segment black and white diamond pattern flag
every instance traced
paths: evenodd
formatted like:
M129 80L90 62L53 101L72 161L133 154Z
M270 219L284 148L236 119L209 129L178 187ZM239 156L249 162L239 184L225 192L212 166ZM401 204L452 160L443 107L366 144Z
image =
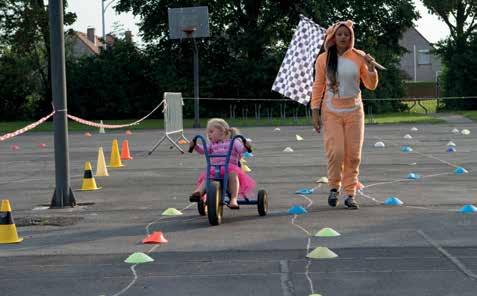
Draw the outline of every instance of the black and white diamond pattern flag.
M310 100L312 91L314 64L315 61L325 37L325 29L321 27L308 18L301 16L299 23L273 85L272 90L300 103L306 105Z

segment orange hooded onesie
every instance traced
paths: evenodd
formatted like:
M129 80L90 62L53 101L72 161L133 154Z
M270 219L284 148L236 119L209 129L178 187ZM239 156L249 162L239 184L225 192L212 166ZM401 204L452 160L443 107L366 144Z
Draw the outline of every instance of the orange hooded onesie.
M359 167L361 160L361 153L364 137L364 114L361 96L360 84L361 80L366 88L373 90L377 87L378 81L377 70L369 71L363 56L364 52L354 49L354 36L353 23L349 21L337 23L326 30L325 52L319 55L315 64L315 79L312 90L311 109L321 109L324 142L328 163L328 177L330 189L340 189L350 196L355 196L358 183ZM326 74L328 49L335 44L335 33L340 26L348 28L351 34L351 45L342 55L338 55L338 64L336 76L337 83L333 86Z

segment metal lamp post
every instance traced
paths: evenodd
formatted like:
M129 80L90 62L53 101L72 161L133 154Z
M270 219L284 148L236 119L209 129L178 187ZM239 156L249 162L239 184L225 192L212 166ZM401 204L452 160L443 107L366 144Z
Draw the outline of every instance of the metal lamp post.
M50 208L62 208L66 206L75 206L76 202L70 186L68 136L67 103L65 61L64 38L64 30L63 26L64 22L63 13L63 0L49 0L50 43L51 53L51 58L50 65L51 69L52 93L55 112L54 117L54 136L55 158L55 172L56 188L51 203Z
M106 47L106 42L105 22L105 13L107 9L115 0L111 0L110 2L105 5L106 0L101 0L102 8L102 35L104 47Z

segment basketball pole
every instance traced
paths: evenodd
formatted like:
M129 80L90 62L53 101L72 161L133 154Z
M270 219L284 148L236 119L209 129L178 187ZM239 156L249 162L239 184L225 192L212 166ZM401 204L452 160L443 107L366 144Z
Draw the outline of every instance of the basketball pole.
M200 128L199 115L199 63L198 50L196 42L194 36L193 38L193 34L197 29L194 27L188 27L181 30L187 35L187 37L192 39L193 45L193 61L194 83L194 121L193 128Z
M195 121L193 127L196 128L200 128L199 115L199 64L198 49L196 43L195 38L192 38L193 40L194 47L193 52L194 74L194 99L195 103L194 105Z

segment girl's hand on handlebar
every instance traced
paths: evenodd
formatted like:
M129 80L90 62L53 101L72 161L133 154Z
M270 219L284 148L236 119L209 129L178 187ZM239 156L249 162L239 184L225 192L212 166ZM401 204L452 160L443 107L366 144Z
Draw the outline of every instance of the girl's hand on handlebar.
M245 141L244 146L249 153L250 153L252 152L252 148L249 142L247 141Z
M196 145L196 141L191 141L190 143L188 152L191 153L192 153Z

